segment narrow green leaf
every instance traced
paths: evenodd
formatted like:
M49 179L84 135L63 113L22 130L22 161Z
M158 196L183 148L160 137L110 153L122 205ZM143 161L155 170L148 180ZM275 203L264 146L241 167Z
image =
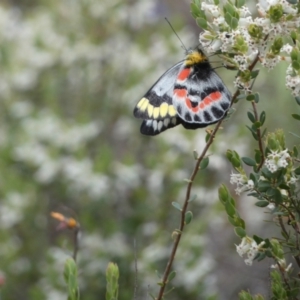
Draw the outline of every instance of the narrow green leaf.
M205 157L201 162L200 165L200 169L203 170L206 168L207 168L207 167L209 163L209 157Z
M296 97L295 98L295 99L298 105L300 105L300 97L298 96Z
M236 227L234 230L236 235L240 237L241 238L245 237L246 235L246 233L244 229L240 227Z
M182 211L182 208L179 203L175 202L172 202L172 205L177 209L180 211Z
M231 27L231 25L232 15L228 13L225 13L225 20L227 24Z
M255 71L251 71L251 78L253 79L257 77L259 73L259 70L253 70Z
M297 120L300 120L300 115L296 114L292 114L292 117Z
M255 150L255 160L258 165L261 161L262 157L262 156L261 152L259 150Z
M210 138L211 134L207 133L205 138L206 144Z
M299 167L295 169L294 172L296 175L300 175L300 167Z
M175 278L176 276L176 271L172 271L169 275L168 278L168 282L169 282Z
M199 18L196 18L196 22L199 27L203 29L207 29L208 28L207 21L207 20L201 17L197 17Z
M260 116L260 120L261 126L263 125L266 119L266 115L265 111L262 111L262 112Z
M197 195L195 194L187 201L190 202L194 201L197 197Z
M233 226L238 227L239 225L239 224L238 220L236 216L232 217L230 217L229 215L227 216L229 221Z
M256 164L255 160L251 159L253 158L246 157L242 157L242 161L247 165L252 166L256 166Z
M245 3L245 0L237 0L236 2L236 6L237 8L241 8Z
M255 205L259 207L265 207L269 205L270 203L269 202L265 200L262 200L255 203Z
M262 260L267 256L265 252L260 252L257 258L257 261L261 261Z
M191 4L191 13L194 18L200 17L201 13L200 15L200 10L198 6L196 4L192 3Z
M255 123L256 121L254 115L250 112L248 112L247 115L249 119L252 123Z
M247 95L245 94L240 94L236 99L240 100L246 98Z
M194 159L197 160L199 156L197 151L195 149L193 152Z
M269 188L267 191L267 195L273 200L274 200L276 204L278 204L282 203L282 196L281 192L277 189L273 188Z
M223 183L218 190L219 199L222 203L224 206L229 198L229 192L227 188Z
M246 99L248 101L253 101L255 98L254 94L251 94L247 96Z
M185 217L185 223L186 225L190 224L191 220L192 222L193 216L193 215L191 211L187 211L189 212L186 212Z
M228 200L225 204L225 209L228 215L233 218L235 214L235 208Z
M296 146L294 146L293 149L293 156L296 157L298 156L298 151Z
M236 29L238 26L238 20L239 22L238 18L233 17L231 20L231 26L229 26L233 29Z

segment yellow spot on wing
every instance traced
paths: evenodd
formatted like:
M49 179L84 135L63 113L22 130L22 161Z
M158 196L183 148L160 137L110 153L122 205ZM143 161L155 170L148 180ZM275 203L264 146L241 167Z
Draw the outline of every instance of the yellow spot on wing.
M160 106L160 115L161 117L165 117L168 113L168 106L170 106L166 103L162 103Z
M149 104L147 109L148 113L148 116L151 117L152 117L153 111L153 106L150 104Z
M173 105L169 105L168 110L168 114L172 117L178 114L177 113L177 112L174 106Z
M140 107L141 112L142 111L145 111L146 110L149 103L149 100L145 98L142 99L145 99Z
M142 98L137 104L137 107L140 108L147 99L146 98Z
M153 118L156 119L157 119L159 115L160 109L159 107L155 107L153 110Z

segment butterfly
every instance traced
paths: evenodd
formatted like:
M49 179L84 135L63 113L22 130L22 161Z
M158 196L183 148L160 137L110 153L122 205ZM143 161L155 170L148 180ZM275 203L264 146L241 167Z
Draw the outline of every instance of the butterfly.
M180 124L187 129L193 129L202 128L215 123L224 118L226 115L231 103L231 94L221 79L212 68L207 57L199 47L188 52L184 60L178 63L165 72L154 84L137 104L134 109L134 116L143 120L140 130L142 134L153 136Z

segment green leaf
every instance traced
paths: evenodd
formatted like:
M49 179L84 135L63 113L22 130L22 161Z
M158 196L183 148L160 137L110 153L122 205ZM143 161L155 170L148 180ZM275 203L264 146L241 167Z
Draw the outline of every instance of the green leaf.
M118 298L118 291L119 287L118 283L119 275L119 270L117 264L110 262L108 265L106 272L106 279L107 283L106 288L106 300L117 300Z
M257 77L259 73L259 70L253 70L255 71L251 71L251 78L253 79Z
M191 13L194 18L200 17L201 14L200 11L199 7L195 4L193 3L191 3Z
M260 252L257 258L258 261L261 261L262 260L267 256L265 252Z
M209 133L207 133L205 138L206 144L210 138L211 134Z
M180 204L176 202L172 202L172 205L177 209L180 211L182 211L182 208Z
M194 201L197 197L197 195L195 194L187 201L190 202Z
M218 190L219 200L223 203L221 204L225 205L229 198L230 197L229 192L227 188L223 183Z
M208 27L207 20L202 17L198 17L197 19L196 17L196 22L199 27L203 29L208 29Z
M296 157L298 156L298 151L296 146L294 146L293 149L293 156Z
M255 150L255 160L258 165L260 163L262 158L262 154L261 154L260 150Z
M255 205L259 207L265 207L269 205L269 202L265 200L262 200L255 203Z
M265 111L262 111L262 112L260 116L260 120L261 126L263 125L266 119L266 115Z
M255 98L254 94L251 94L247 96L246 99L248 101L253 101Z
M239 20L238 19L233 17L231 20L231 25L229 26L233 29L236 29L238 26L238 22Z
M257 187L260 192L265 192L271 187L271 183L268 181L263 180L258 182L258 186Z
M254 99L255 103L257 103L259 102L259 94L257 93L255 93L255 101ZM256 77L258 74L255 76ZM254 72L255 72L255 71L254 70Z
M227 213L230 217L234 217L236 211L234 206L228 201L225 203L225 209Z
M247 95L245 94L240 94L236 99L240 100L246 98Z
M232 17L229 13L225 13L225 19L226 23L230 26L231 21Z
M300 167L299 167L295 169L294 172L296 175L300 175Z
M155 272L158 278L161 279L162 277L162 275L157 271L159 270L155 270Z
M175 278L176 276L176 271L172 271L169 275L167 281L169 282Z
M240 227L236 227L234 230L236 235L240 237L241 238L245 237L246 235L246 233L244 229Z
M79 290L77 279L77 267L76 263L73 258L68 258L65 263L64 270L64 274L65 282L67 283L68 291L68 299L71 300L78 300L80 299Z
M242 157L242 160L246 165L251 166L256 166L256 164L255 160L251 159L253 158L246 157Z
M267 193L267 194L271 199L275 201L276 204L278 204L282 203L282 197L281 193L278 189L274 188L272 188L272 187L268 189L266 193Z
M207 167L209 163L209 157L205 157L201 162L200 165L200 169L203 170L206 168L207 168Z
M296 114L292 114L292 117L297 120L300 120L300 115Z
M245 2L245 0L236 0L236 7L238 8L242 8L240 7L244 6Z
M295 98L295 99L298 105L300 105L300 97L298 96L296 97Z
M247 115L249 119L253 124L254 122L255 124L256 120L254 116L251 112L248 112Z
M185 224L187 225L192 221L193 217L193 215L191 211L189 211L185 213Z

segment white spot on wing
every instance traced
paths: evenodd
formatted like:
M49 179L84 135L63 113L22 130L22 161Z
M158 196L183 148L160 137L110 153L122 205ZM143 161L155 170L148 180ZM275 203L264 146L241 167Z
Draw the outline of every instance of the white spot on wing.
M163 125L163 121L159 121L158 124L158 131L161 131Z
M158 125L156 120L154 120L152 126L153 126L153 130L156 131L157 129L157 125Z
M164 121L164 126L167 127L169 125L170 121L170 119L169 118L165 118Z

